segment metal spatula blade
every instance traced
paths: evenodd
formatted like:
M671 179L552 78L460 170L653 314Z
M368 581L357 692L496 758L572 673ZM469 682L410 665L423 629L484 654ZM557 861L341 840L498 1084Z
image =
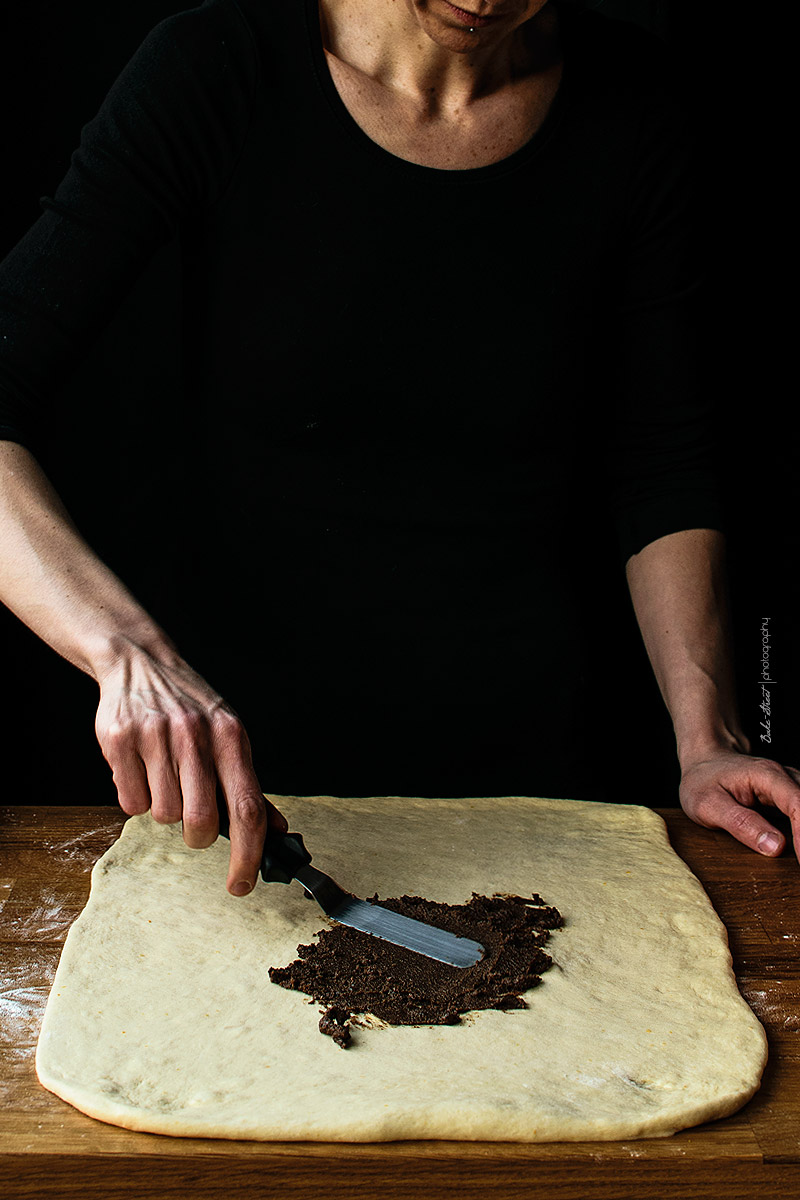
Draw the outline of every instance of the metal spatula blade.
M310 866L311 856L305 847L301 835L296 833L277 833L270 831L267 837L261 864L261 874L265 882L289 883L296 878L331 919L430 958L461 968L472 966L483 957L484 947L479 943L394 912L379 905L361 900L344 891L329 876ZM220 835L229 836L228 813L219 804Z
M347 894L326 875L311 866L296 868L294 875L319 904L331 919L376 937L439 961L461 968L472 966L483 957L484 947L476 942L395 912L377 904L364 901Z

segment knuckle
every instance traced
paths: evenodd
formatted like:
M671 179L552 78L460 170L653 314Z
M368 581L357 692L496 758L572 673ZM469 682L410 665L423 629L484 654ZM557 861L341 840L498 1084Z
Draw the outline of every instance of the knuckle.
M130 726L126 723L118 721L114 721L104 725L98 723L96 731L98 741L104 753L107 758L118 758L131 747L133 740L133 732Z
M231 817L240 824L249 826L255 829L260 829L267 825L267 813L265 801L261 795L254 792L247 792L237 796L231 801Z
M249 739L241 721L234 713L219 711L214 715L212 724L213 736L215 742L225 754L233 755L246 760L249 755Z
M241 720L231 711L221 707L214 710L212 722L215 733L219 738L241 740L244 730Z
M207 730L207 720L201 712L193 709L181 709L174 714L171 721L171 730L174 736L183 741L195 743L204 740Z

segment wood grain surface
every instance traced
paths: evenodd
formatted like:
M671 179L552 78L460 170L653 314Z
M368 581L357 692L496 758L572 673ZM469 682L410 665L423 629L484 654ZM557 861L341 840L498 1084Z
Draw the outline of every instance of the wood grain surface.
M459 1200L550 1200L656 1200L720 1200L798 1200L800 1188L800 868L794 858L763 859L723 834L695 827L679 810L661 810L675 848L699 878L728 929L739 987L768 1031L770 1058L759 1093L739 1114L665 1138L625 1142L520 1144L437 1142L361 1144L235 1142L221 1139L175 1138L124 1130L89 1118L41 1087L34 1072L34 1052L43 1013L67 930L87 902L92 865L117 837L126 818L118 808L105 807L0 806L0 1195L5 1200L78 1197L94 1200L226 1197L244 1188L248 1197L319 1197L323 1200L435 1200L456 1195Z

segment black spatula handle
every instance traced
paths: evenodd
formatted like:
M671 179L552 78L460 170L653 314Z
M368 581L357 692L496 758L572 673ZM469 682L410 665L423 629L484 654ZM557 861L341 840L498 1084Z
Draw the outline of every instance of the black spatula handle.
M312 857L305 847L302 837L299 833L270 831L267 836L263 853L260 871L265 882L281 882L285 884L291 883L297 869L310 863ZM230 834L229 815L224 802L218 801L219 835L229 838Z
M277 881L287 884L292 882L298 869L310 863L312 857L305 847L302 837L299 833L279 833L268 833L262 858L261 875L265 882Z

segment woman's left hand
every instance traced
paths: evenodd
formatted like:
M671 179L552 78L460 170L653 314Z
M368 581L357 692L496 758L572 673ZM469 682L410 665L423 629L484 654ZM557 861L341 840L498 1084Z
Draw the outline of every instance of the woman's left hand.
M744 844L764 855L773 857L779 855L785 848L787 838L763 816L753 809L756 804L778 808L790 818L795 852L800 860L800 770L770 760L727 749L721 749L683 766L679 795L681 807L695 822L704 827L724 829Z

